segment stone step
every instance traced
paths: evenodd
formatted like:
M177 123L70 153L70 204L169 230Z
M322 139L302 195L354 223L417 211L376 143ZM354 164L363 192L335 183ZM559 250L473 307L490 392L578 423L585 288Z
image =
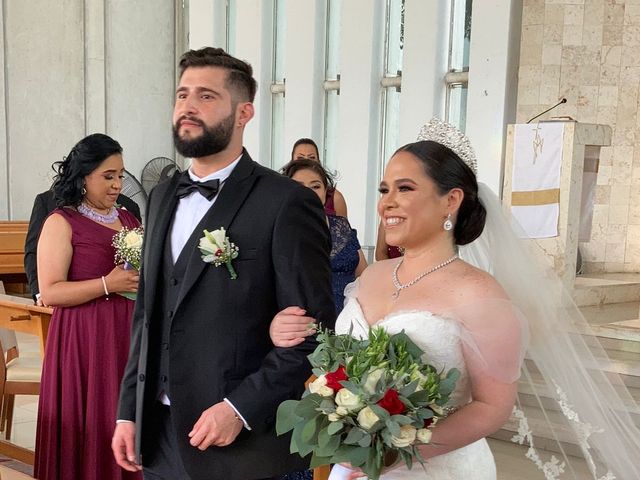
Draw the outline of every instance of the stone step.
M589 276L583 275L576 277L573 294L573 298L578 306L595 305L602 305L616 303L623 303L640 301L640 275L636 274L604 274L596 276Z
M607 351L622 351L637 354L640 363L640 319L634 319L623 321L615 322L603 325L592 325L591 328L601 346ZM594 337L584 337L592 341Z
M551 395L544 383L540 379L540 375L536 373L531 373L532 384L522 379L519 381L518 390L520 404L527 407L538 408L542 404L545 409L557 412L561 411L559 404ZM633 388L619 386L615 388L622 397L627 411L636 425L640 428L640 388ZM628 392L631 398L626 397Z
M640 301L640 274L621 274L610 273L612 274L584 275L576 277L573 294L573 298L578 306L590 306L621 303L634 302Z
M592 305L578 307L590 325L599 325L636 319L640 316L640 302L634 302L612 303L614 304Z

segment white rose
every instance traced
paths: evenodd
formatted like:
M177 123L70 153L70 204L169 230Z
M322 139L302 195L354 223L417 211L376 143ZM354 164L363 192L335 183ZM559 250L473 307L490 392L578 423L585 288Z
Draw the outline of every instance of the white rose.
M346 416L349 412L345 407L339 406L338 406L335 411L335 413L341 416Z
M391 441L393 445L400 448L409 446L415 441L416 437L417 431L415 427L411 425L404 425L400 427L400 436L392 436Z
M211 234L215 243L219 248L224 249L225 244L226 232L224 228L220 228L210 233Z
M342 388L336 395L335 402L340 407L344 407L347 411L351 412L355 412L361 409L363 405L362 401L359 395L354 394L346 388Z
M124 241L125 245L129 248L141 248L143 243L141 235L134 231L129 231L125 236Z
M366 430L370 430L380 419L376 413L368 406L360 410L357 416L357 420L359 425Z
M376 369L370 372L365 383L363 387L366 392L371 395L377 392L375 388L377 383L384 374L385 373L383 369Z
M200 238L199 247L202 250L210 254L210 255L214 255L218 248L206 235L204 237Z
M333 394L333 390L329 387L326 386L327 381L325 375L321 375L315 380L309 384L309 389L311 393L316 393L324 397L331 397Z
M327 417L328 417L329 421L334 422L338 421L342 418L336 413L329 413Z
M424 428L422 428L418 430L417 431L416 437L418 441L424 444L426 444L430 443L432 432L430 429Z

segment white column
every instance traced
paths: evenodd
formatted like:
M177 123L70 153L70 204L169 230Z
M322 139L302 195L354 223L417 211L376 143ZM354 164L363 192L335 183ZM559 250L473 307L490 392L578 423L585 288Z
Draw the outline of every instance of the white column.
M515 0L486 0L480 8L474 8L472 14L472 27L470 53L469 80L466 132L474 146L478 159L479 179L487 184L496 192L500 192L506 130L506 124L515 122L518 60L522 2Z
M348 205L350 222L358 231L360 242L366 245L374 245L378 221L373 213L377 200L378 166L380 154L380 118L382 62L382 54L384 35L384 2L380 0L350 0L343 3L342 10L341 50L340 59L341 82L339 114L341 127L338 139L336 167L340 174L339 188L344 195ZM358 26L350 29L346 26Z
M434 116L444 119L446 88L444 82L448 61L448 44L449 24L442 20L448 18L449 0L426 1L422 0L405 0L405 11L404 48L402 75L402 93L400 97L400 125L399 140L400 146L415 140L421 126Z
M175 158L171 131L174 93L176 81L175 76L176 55L175 46L175 14L173 1L140 2L135 4L122 0L108 0L106 8L106 77L107 133L120 142L124 150L125 167L139 179L144 165L154 157L163 156Z
M85 129L84 84L83 1L55 2L44 0L34 0L29 2L6 1L4 5L4 41L5 63L10 67L5 70L8 148L9 217L13 220L29 219L35 195L49 187L51 182L51 163L62 159L76 142L83 137Z
M324 96L322 85L324 78L324 60L325 2L318 0L286 0L286 52L285 56L286 82L284 152L288 154L294 142L301 137L309 137L315 140L321 148L322 143ZM275 159L274 165L284 164L289 158Z
M85 134L106 132L106 118L105 47L105 0L85 0L85 22L84 39L85 61Z

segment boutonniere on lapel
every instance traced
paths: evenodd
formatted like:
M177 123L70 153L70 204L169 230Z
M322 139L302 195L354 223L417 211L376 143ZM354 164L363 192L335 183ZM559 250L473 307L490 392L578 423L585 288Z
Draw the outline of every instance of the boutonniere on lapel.
M200 240L198 248L202 254L202 260L207 263L210 263L217 267L225 264L232 280L237 279L237 274L232 265L232 260L237 258L239 251L238 247L228 239L225 229L222 227L211 232L204 230L204 236Z

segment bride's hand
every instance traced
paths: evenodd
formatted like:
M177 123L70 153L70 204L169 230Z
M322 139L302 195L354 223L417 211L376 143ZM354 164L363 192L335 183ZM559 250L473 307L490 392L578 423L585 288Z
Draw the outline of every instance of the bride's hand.
M271 340L276 347L290 347L295 346L303 342L307 336L314 334L316 332L315 319L305 315L306 311L300 307L294 306L290 306L278 313L272 320L269 331Z
M351 464L347 463L340 463L341 466L350 470L352 471L348 475L348 476L343 477L343 480L354 480L363 478L367 478L365 473L359 468L351 466Z

